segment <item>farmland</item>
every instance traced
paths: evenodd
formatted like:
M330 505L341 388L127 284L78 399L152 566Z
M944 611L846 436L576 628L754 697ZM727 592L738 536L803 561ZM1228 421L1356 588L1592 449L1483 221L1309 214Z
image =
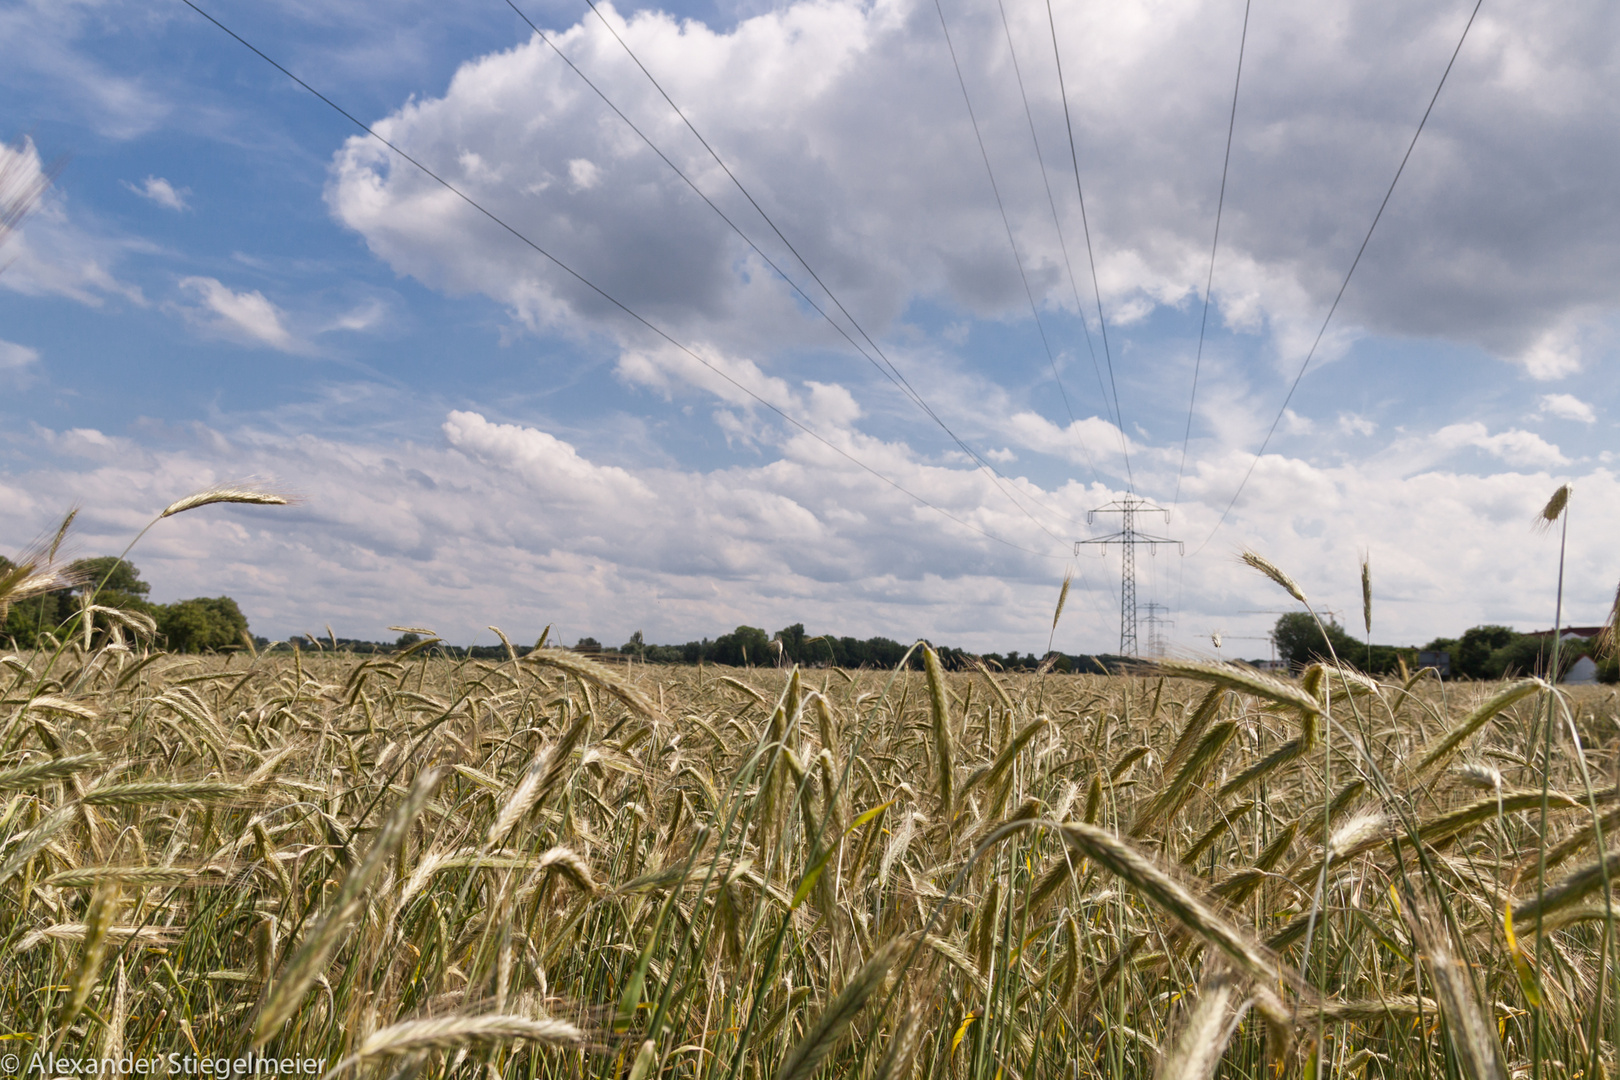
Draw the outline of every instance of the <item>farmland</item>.
M1613 1068L1615 1003L1604 837L1620 825L1616 695L1605 687L1557 696L1539 682L1439 685L1427 674L1383 682L1332 667L1277 681L1240 667L1175 662L1128 677L923 671L606 666L554 648L500 661L446 659L425 642L412 653L364 658L315 652L196 658L107 646L5 656L0 769L0 1034L24 1056L305 1055L349 1074L505 1077L1038 1077L1267 1076L1580 1075Z

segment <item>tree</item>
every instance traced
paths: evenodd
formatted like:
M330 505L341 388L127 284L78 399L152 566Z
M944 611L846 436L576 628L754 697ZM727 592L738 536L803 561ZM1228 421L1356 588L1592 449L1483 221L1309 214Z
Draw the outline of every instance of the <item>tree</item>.
M248 630L248 623L234 600L228 597L189 599L161 607L157 619L159 633L171 651L192 653L217 651L239 647Z
M146 599L152 586L141 579L138 569L127 561L111 556L105 556L77 560L70 565L70 571L86 582L79 590L96 590L96 603L103 606L130 609L149 610L153 605Z
M768 664L775 658L770 646L770 639L763 629L743 625L715 640L709 657L713 662L735 666L743 666Z
M1303 611L1280 616L1271 634L1279 656L1294 667L1303 667L1316 661L1331 661L1334 651L1345 664L1354 664L1366 651L1365 646L1353 638L1336 622L1331 620L1319 626L1315 618Z
M1492 654L1509 646L1522 635L1505 626L1487 624L1471 628L1464 633L1453 648L1451 666L1454 677L1477 679L1499 678L1503 668L1497 667L1494 674L1490 671Z

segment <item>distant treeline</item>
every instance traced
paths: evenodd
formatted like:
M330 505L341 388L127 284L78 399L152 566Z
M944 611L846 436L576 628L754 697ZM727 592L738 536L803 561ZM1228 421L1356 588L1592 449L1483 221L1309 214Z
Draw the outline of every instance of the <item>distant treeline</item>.
M1551 634L1526 634L1498 624L1472 627L1458 637L1437 637L1421 647L1401 647L1363 643L1331 619L1320 626L1308 613L1294 613L1280 616L1271 635L1279 657L1295 668L1335 656L1341 661L1373 675L1395 675L1403 664L1409 672L1444 655L1448 661L1450 679L1495 680L1526 675L1547 676L1551 660ZM1598 681L1609 683L1620 681L1620 665L1613 656L1597 658L1592 640L1573 638L1559 644L1560 678L1581 658L1591 656L1596 663Z
M95 606L151 619L157 644L176 652L216 652L252 646L261 650L334 650L359 654L394 654L424 650L461 658L500 659L507 657L506 644L454 646L407 631L390 643L338 637L298 636L279 643L249 635L248 621L231 597L194 598L161 605L148 600L150 586L131 563L112 557L81 559L69 566L71 586L0 608L0 643L25 648L54 642L93 592ZM1447 656L1450 678L1492 680L1529 674L1546 676L1551 657L1551 635L1525 634L1500 625L1475 626L1456 638L1439 637L1420 647L1370 644L1359 641L1334 620L1319 625L1308 613L1281 615L1270 634L1279 659L1295 670L1330 657L1373 675L1394 676ZM677 644L649 644L639 630L616 649L588 636L577 640L572 649L608 660L630 659L649 664L713 664L746 667L788 666L893 669L903 662L920 669L922 661L909 644L881 636L866 638L807 633L801 622L772 633L746 624L719 636ZM932 643L944 667L963 671L981 662L996 670L1113 674L1140 662L1114 654L978 652ZM1577 639L1560 643L1560 677L1582 657L1593 656L1601 682L1620 682L1620 666L1614 657L1597 657L1589 640ZM102 613L94 620L100 636L120 620ZM13 565L0 556L0 578ZM525 655L533 646L513 645L516 655ZM546 633L536 645L556 645Z
M621 647L605 646L594 637L582 637L571 648L577 652L611 660L624 659L653 664L716 664L740 667L759 666L786 666L894 669L903 662L920 671L923 662L915 652L907 661L911 645L881 636L863 639L847 636L809 635L800 623L771 634L757 627L741 626L714 639L705 638L678 645L650 644L639 630ZM969 669L980 661L997 670L1035 671L1045 662L1054 671L1103 674L1119 671L1130 661L1117 655L1062 654L974 653L951 646L934 646L946 669ZM277 644L263 638L254 639L259 648L345 651L363 654L384 654L418 650L426 644L420 635L407 632L391 644L345 638L299 636ZM434 640L432 650L456 657L497 659L506 657L506 645L450 646ZM514 654L525 656L533 646L513 645ZM540 642L553 646L548 633Z

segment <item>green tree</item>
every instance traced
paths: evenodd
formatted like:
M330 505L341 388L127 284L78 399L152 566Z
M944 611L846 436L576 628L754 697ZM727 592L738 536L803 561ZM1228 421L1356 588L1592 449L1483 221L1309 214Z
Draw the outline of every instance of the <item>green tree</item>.
M1505 626L1487 624L1471 628L1464 633L1451 650L1453 676L1475 679L1499 678L1502 670L1499 666L1493 674L1491 667L1492 654L1513 644L1521 635Z
M239 647L248 631L248 623L235 601L228 597L189 599L161 607L157 615L158 631L171 651L193 653L218 651Z
M103 606L127 609L149 610L152 606L147 598L152 586L141 579L138 569L127 561L110 556L104 556L77 560L70 565L70 571L81 577L85 583L78 591L99 589L95 601Z
M1600 683L1611 684L1620 683L1620 657L1610 656L1598 662L1596 677Z
M758 666L771 664L774 659L774 652L770 646L770 638L763 629L743 625L728 634L722 635L713 642L710 658L713 662L735 666Z
M1309 613L1299 612L1280 615L1271 634L1279 656L1295 667L1302 667L1317 661L1330 661L1334 651L1345 664L1355 665L1365 655L1366 647L1352 637L1336 622L1331 620L1319 626L1316 620Z

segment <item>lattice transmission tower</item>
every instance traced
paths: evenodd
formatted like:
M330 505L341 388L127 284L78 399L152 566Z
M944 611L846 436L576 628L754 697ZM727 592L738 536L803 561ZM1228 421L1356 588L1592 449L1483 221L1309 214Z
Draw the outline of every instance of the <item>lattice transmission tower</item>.
M1147 649L1150 656L1162 658L1168 654L1168 642L1162 630L1166 627L1173 627L1176 623L1158 613L1170 610L1164 605L1153 601L1140 606L1148 612L1141 620L1147 624Z
M1116 513L1121 515L1121 531L1105 536L1076 542L1076 554L1084 545L1119 545L1122 553L1120 643L1119 655L1134 657L1139 655L1137 619L1135 564L1135 548L1145 545L1151 554L1160 545L1175 544L1184 553L1184 546L1181 542L1140 532L1136 526L1137 514L1164 513L1168 521L1168 511L1130 493L1121 498L1088 512L1087 523L1092 524L1097 514Z

